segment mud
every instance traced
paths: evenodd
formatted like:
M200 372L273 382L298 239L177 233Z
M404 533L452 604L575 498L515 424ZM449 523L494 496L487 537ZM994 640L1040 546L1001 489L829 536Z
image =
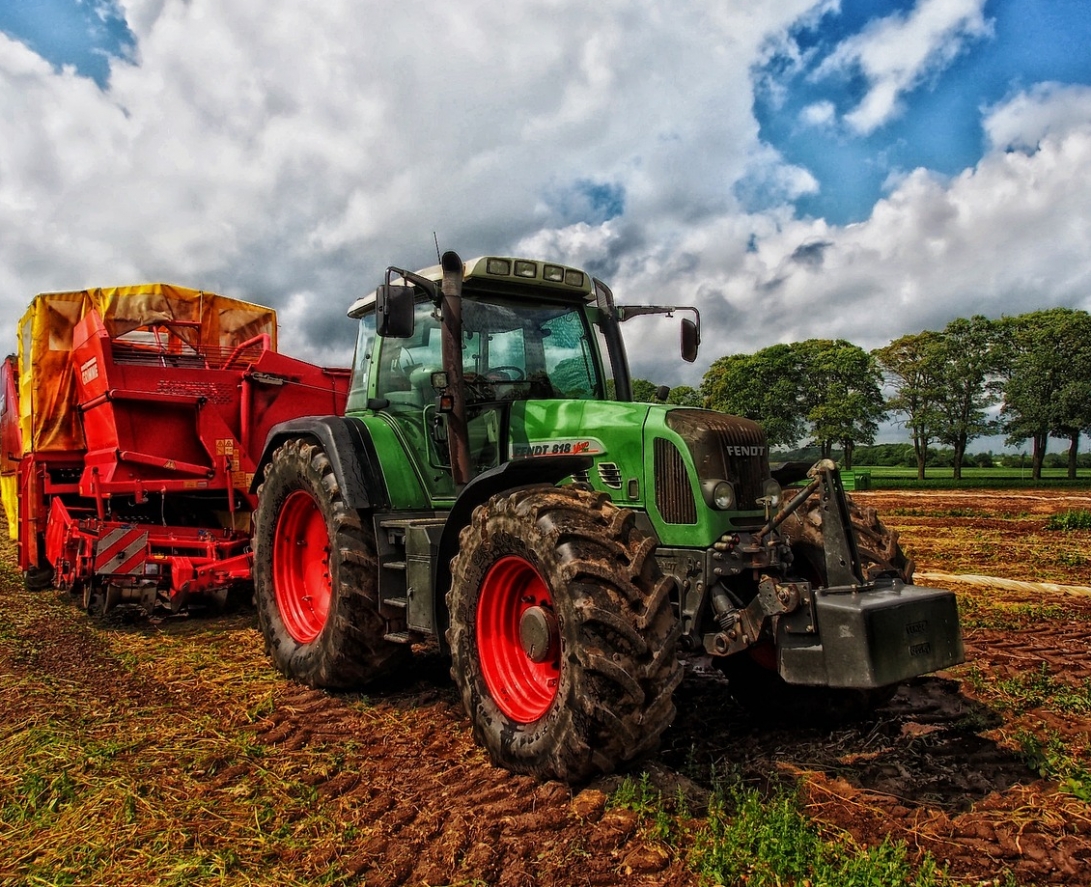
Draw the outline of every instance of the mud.
M369 886L473 882L500 885L697 884L680 851L650 839L635 813L606 806L617 776L577 789L512 775L491 765L473 740L442 656L420 649L412 672L368 696L319 692L282 680L265 665L252 615L247 612L152 626L93 624L59 592L45 592L63 603L30 617L14 619L0 645L0 673L66 682L72 690L57 698L55 717L121 716L137 711L164 718L201 717L215 729L244 731L274 759L298 763L298 778L312 790L316 809L338 828L300 856L301 871L333 867ZM947 865L952 876L973 884L1011 877L1020 884L1086 884L1091 882L1091 806L1032 768L1026 737L1057 738L1086 766L1091 733L1091 706L1058 706L1054 697L1028 697L1015 706L990 688L1039 673L1077 695L1091 686L1091 597L1043 596L967 586L957 588L965 612L967 665L905 684L890 702L858 723L831 729L802 724L790 729L759 724L728 699L724 677L701 661L691 663L677 697L679 716L665 734L661 752L644 767L670 796L681 790L695 816L719 775L731 774L755 785L799 782L808 813L825 828L846 830L858 844L876 845L889 835ZM1077 494L857 494L894 526L921 569L1091 585L1091 564L1080 563L1080 552L1091 550L1091 533L1059 536L1044 533L1044 520L1054 511L1091 507L1091 498ZM232 658L232 666L260 673L261 704L246 699L182 657L168 668L136 669L122 664L103 634L153 632L170 640L172 649L201 644ZM252 775L247 764L203 762L208 797L225 799ZM0 711L0 738L41 713L41 700L6 693ZM10 568L4 573L0 604L9 613L28 597ZM1047 562L1068 551L1066 563Z

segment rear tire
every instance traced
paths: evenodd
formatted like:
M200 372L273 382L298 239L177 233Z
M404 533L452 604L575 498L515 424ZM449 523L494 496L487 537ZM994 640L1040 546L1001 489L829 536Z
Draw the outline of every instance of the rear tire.
M313 687L345 688L365 684L393 670L409 658L409 647L384 640L386 622L378 611L376 587L378 569L373 530L356 511L346 506L326 453L316 444L294 438L279 448L266 468L255 516L254 588L258 619L269 653L276 667L285 675Z
M452 585L447 600L452 625L447 634L452 656L452 675L459 688L477 740L487 748L494 762L512 771L575 782L613 770L654 750L676 711L671 697L683 674L675 652L680 630L669 599L672 580L662 577L654 557L655 540L636 528L632 513L614 507L607 496L571 487L534 487L496 496L475 510L471 524L462 531L459 554L452 560Z

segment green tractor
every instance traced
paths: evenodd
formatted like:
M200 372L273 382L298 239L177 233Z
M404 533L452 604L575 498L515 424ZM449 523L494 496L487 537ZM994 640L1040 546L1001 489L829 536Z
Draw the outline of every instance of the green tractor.
M682 322L682 357L694 361L700 336L696 309L617 305L608 286L575 268L533 260L490 256L465 263L450 251L437 267L418 272L390 267L378 289L350 307L360 329L345 416L302 417L272 429L255 480L254 582L259 621L271 657L282 673L314 687L356 687L408 666L413 645L433 639L446 655L475 733L497 764L517 772L576 782L615 769L652 752L676 713L672 697L687 657L710 659L727 673L729 690L740 703L797 718L866 706L890 695L899 682L963 661L954 594L912 585L912 565L873 513L848 500L834 464L770 466L766 440L758 423L712 411L634 402L619 324L636 314L694 312Z

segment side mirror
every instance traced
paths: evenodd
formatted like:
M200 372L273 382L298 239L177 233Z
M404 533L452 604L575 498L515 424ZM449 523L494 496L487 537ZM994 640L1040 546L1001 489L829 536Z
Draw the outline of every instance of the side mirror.
M415 288L411 286L384 284L378 287L376 297L376 329L379 336L389 338L407 338L413 335L415 321L414 306Z
M697 356L700 342L700 333L698 325L692 320L685 318L681 320L681 355L683 360L690 363L694 362Z

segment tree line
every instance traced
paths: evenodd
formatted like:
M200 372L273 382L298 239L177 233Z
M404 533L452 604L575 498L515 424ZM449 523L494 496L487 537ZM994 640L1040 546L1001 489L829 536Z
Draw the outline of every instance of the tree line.
M845 467L851 469L856 448L873 444L881 420L891 416L909 431L919 478L924 479L932 451L940 446L951 449L954 478L960 478L970 442L982 436L1003 433L1009 446L1031 445L1032 477L1040 479L1049 437L1068 440L1067 468L1070 479L1076 476L1080 435L1091 434L1091 313L1077 309L1057 308L992 319L980 315L953 320L942 330L905 335L870 353L845 340L815 339L767 347L753 353L726 355L714 361L704 376L699 390L683 385L668 392L667 403L705 407L753 419L763 424L770 446L791 449L804 444L818 447L825 458L840 448ZM647 401L659 399L663 392L649 381L634 380L634 398Z

